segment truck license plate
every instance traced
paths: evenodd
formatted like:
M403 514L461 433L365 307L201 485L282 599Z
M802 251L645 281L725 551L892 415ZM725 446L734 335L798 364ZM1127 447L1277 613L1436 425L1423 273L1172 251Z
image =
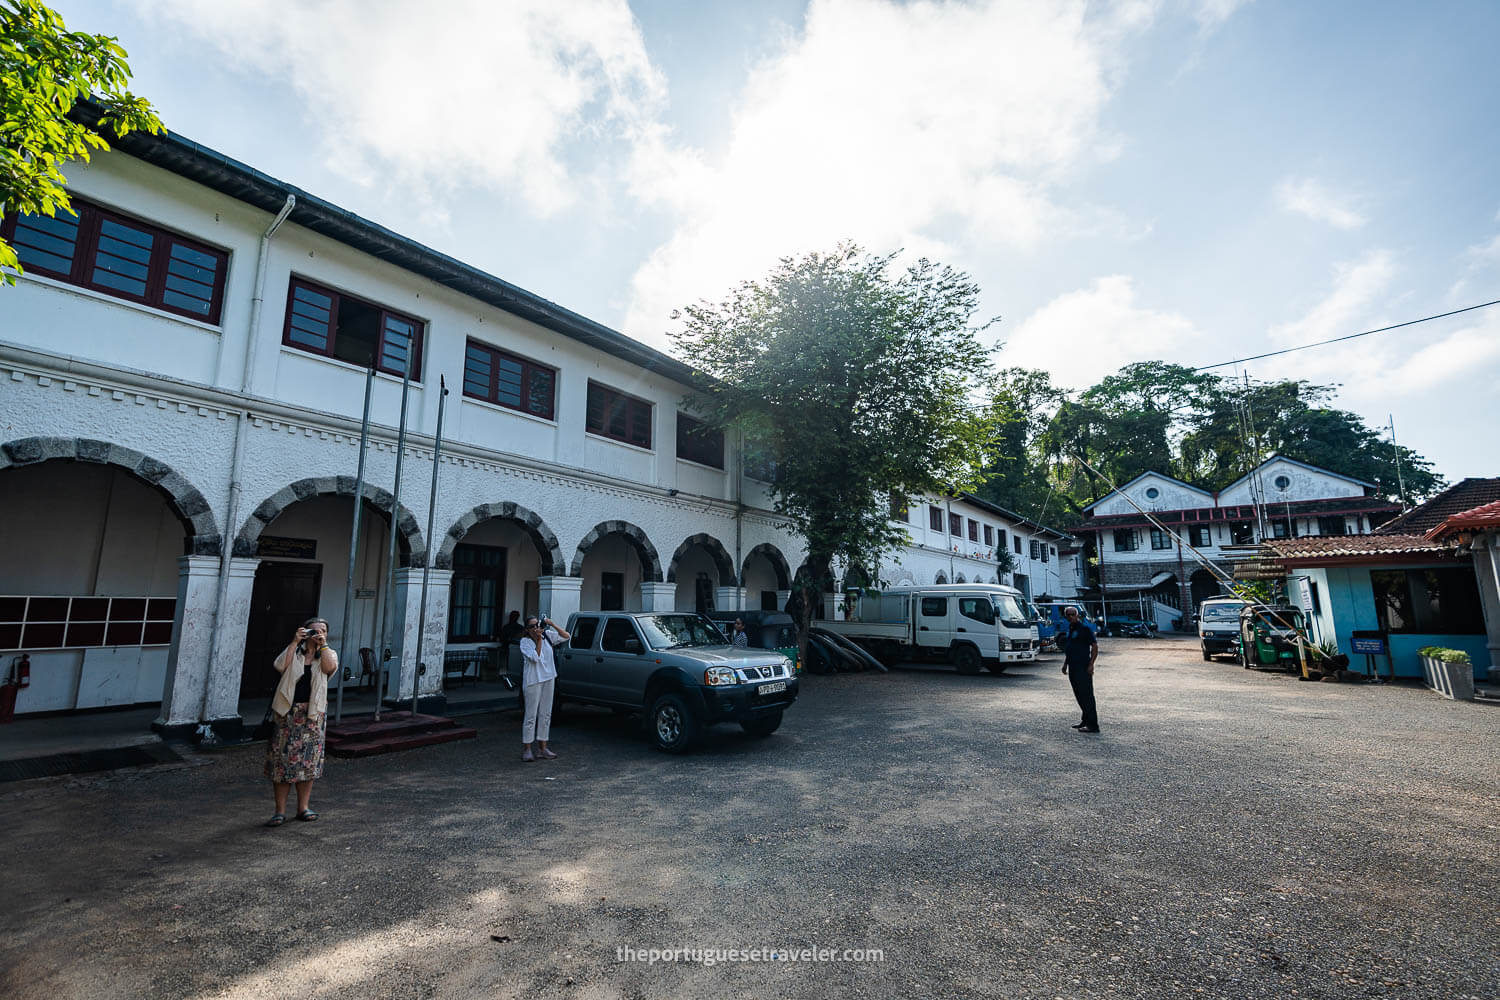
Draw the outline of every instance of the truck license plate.
M766 695L786 691L787 685L785 681L779 681L777 682L763 684L758 687L757 692L760 695Z

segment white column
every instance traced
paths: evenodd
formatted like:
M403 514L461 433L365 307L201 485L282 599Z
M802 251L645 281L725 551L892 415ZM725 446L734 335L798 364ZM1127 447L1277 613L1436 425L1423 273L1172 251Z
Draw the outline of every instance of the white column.
M841 602L841 598L835 594L823 594L822 598L824 613L824 620L832 621L837 620L841 620L842 616L839 613L839 606Z
M746 589L741 587L718 587L715 591L715 610L722 611L741 611L746 609L745 601L746 597Z
M647 582L643 581L640 585L641 597L641 607L642 611L671 612L675 610L677 584L673 582Z
M153 723L154 729L187 731L198 723L207 681L220 558L213 556L186 555L178 558L179 574L173 628L160 713Z
M219 611L216 626L219 634L218 659L210 665L206 721L213 723L239 718L238 707L254 581L260 560L256 558L232 558L229 564L229 577L224 606Z
M396 572L396 614L400 627L397 631L385 697L399 703L409 702L412 692L412 679L417 667L417 640L421 610L422 568L402 568ZM442 668L449 614L449 595L452 571L433 569L429 574L425 626L422 642L422 661L427 666L419 681L419 698L442 694Z
M538 579L539 607L542 614L556 623L566 627L569 616L581 610L581 592L583 581L581 577L556 576L543 576Z
M789 589L787 590L776 590L777 610L785 610L793 592Z

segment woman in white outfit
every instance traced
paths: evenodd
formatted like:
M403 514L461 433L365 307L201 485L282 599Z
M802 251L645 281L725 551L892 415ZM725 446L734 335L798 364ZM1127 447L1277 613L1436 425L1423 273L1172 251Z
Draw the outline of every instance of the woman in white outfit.
M553 647L570 638L570 634L555 625L549 618L528 617L519 647L523 662L523 688L525 703L522 762L530 762L540 759L555 759L558 755L548 748L551 715L557 674Z

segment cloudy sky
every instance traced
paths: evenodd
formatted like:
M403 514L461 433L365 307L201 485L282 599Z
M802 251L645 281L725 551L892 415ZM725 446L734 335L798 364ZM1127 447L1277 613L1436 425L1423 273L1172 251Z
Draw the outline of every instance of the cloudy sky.
M875 251L906 249L968 270L981 284L999 364L1043 367L1078 388L1131 361L1157 358L1201 366L1500 299L1500 59L1500 4L1182 0L900 3L846 0L681 3L677 0L56 0L72 28L117 34L130 53L136 90L154 101L171 129L665 350L671 310L766 272L779 257L851 239ZM1500 475L1500 305L1425 325L1251 364L1251 377L1295 376L1341 385L1340 403L1382 426L1393 413L1398 439L1434 460L1445 476Z

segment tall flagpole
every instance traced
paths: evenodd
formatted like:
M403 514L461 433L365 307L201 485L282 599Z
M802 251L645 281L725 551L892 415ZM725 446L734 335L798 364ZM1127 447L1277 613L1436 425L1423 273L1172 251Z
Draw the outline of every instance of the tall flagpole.
M369 434L370 414L375 362L373 358L367 373L365 390L353 511L346 586L340 642L344 652L350 648L350 637L354 599L356 565L361 523L365 466ZM335 723L341 721L342 705L345 684L341 670L336 698ZM353 644L357 656L358 644L356 640Z
M394 622L393 610L395 597L395 567L397 554L402 470L407 425L408 403L413 351L409 344L403 375L401 402L397 442L392 507L390 514L386 568L387 579L384 598L381 605L375 641L381 648L376 652L375 697L374 721L380 721L386 665L391 656L393 644L387 633L388 625Z
M427 599L431 565L434 555L433 535L441 453L444 412L448 391L444 379L440 374L440 397L433 455L433 465L427 529L428 551L424 562L419 607L419 617L414 668L411 712L413 716L417 713L419 680L422 664L423 641L425 633Z

